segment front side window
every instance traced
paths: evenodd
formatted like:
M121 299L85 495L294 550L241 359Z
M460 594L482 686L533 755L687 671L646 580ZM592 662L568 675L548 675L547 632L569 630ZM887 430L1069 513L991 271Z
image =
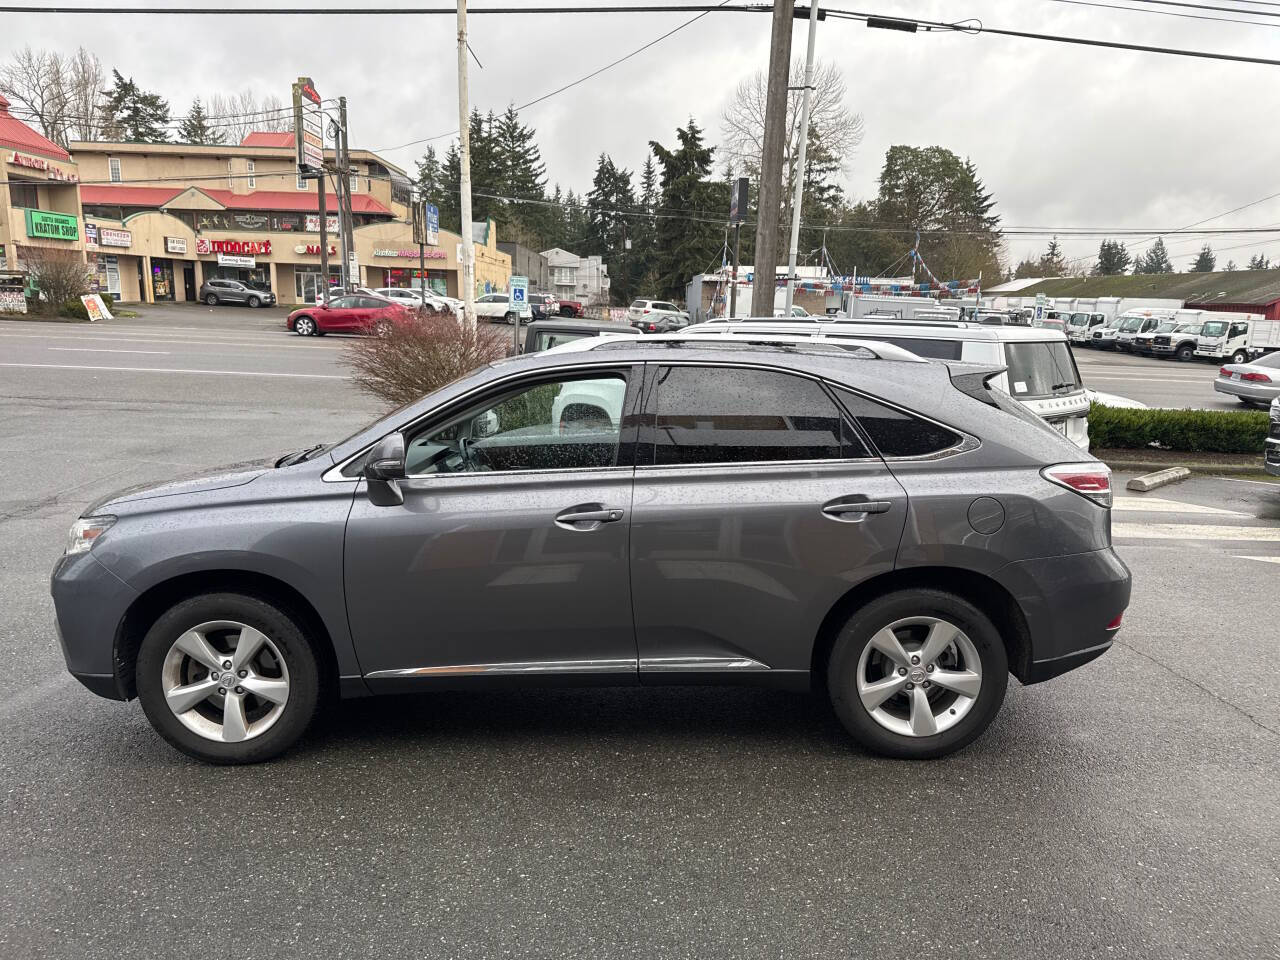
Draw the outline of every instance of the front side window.
M1007 364L1011 395L1018 399L1047 397L1079 390L1082 386L1077 368L1069 347L1065 342L1041 342L1005 343L1005 359Z
M824 389L815 381L781 372L727 367L678 366L661 369L655 383L653 440L655 465L671 465L829 460L870 456Z
M430 427L406 440L406 470L409 476L521 470L568 470L611 467L617 464L627 378L620 373L557 380L522 386L476 406L442 426Z
M836 392L843 406L870 438L882 456L888 458L918 457L934 455L959 444L962 438L953 431L899 410L884 405L848 390L837 388Z

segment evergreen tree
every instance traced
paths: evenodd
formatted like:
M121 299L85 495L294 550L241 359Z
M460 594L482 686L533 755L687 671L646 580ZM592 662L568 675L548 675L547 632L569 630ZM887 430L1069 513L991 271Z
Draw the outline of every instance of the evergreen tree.
M460 197L461 169L459 145L456 141L449 146L442 169L442 187L437 204L439 208L441 229L461 235L460 224Z
M416 163L417 169L416 186L429 203L440 206L446 189L444 170L437 156L434 146L428 146L424 156Z
M159 95L141 90L131 78L127 80L117 70L113 70L113 88L103 92L105 99L103 106L104 121L104 139L138 143L151 143L166 142L168 138L166 127L169 121L169 105Z
M1237 266L1233 260L1229 260L1226 265L1224 269L1225 272L1233 272L1237 270Z
M1138 261L1135 273L1150 274L1163 274L1175 272L1162 239L1158 237L1155 242Z
M1096 275L1107 276L1125 274L1133 262L1133 258L1123 242L1106 239L1101 242L1099 249L1097 261L1092 271Z
M1197 273L1214 271L1216 264L1216 258L1209 244L1206 243L1201 249L1189 268L1189 272L1195 272Z
M501 173L499 194L524 200L541 201L546 198L546 169L535 139L535 130L523 124L513 105L509 106L505 113L492 124L493 145ZM506 217L500 220L500 237L517 241L536 249L546 249L545 241L552 228L553 214L548 206L535 202L522 203L506 201Z
M1018 279L1025 279L1042 277L1043 275L1041 268L1043 258L1039 259L1032 259L1028 257L1019 262L1016 267L1013 274L1013 278Z
M182 143L208 145L217 145L225 142L226 134L221 130L208 126L208 120L199 98L193 100L187 116L181 122L178 132L178 138Z
M649 145L660 167L661 207L666 211L685 213L691 216L708 211L727 209L728 197L724 183L710 179L715 148L705 145L701 130L691 116L687 126L676 130L678 145L674 151L653 140ZM658 295L673 298L683 298L688 282L693 276L718 263L723 243L722 226L714 222L665 218L658 221L656 232L656 271Z
M648 155L640 174L640 193L638 201L644 215L631 218L632 248L628 255L632 262L630 272L636 291L635 295L645 295L642 291L655 290L657 285L656 264L656 220L654 214L660 202L658 176L653 156Z
M627 250L631 220L629 213L636 206L630 171L616 166L607 154L601 152L593 180L593 187L586 199L588 224L588 236L582 250L583 255L600 255L609 269L612 294L622 302L630 302L634 288L633 273L636 263Z
M1068 275L1066 260L1056 236L1051 239L1045 253L1039 258L1039 276L1046 277L1060 277Z
M1270 268L1269 258L1264 254L1260 253L1250 259L1248 265L1248 270L1266 270Z

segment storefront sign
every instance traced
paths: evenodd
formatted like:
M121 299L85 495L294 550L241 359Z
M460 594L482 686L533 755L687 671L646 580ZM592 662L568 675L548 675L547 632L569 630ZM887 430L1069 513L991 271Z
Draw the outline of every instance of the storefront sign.
M437 245L439 241L439 210L437 206L431 204L427 204L426 209L426 243L429 245Z
M308 215L306 218L306 224L305 228L307 232L319 232L320 228L320 220L318 215ZM326 231L330 233L337 233L338 229L338 218L331 216L326 216Z
M107 320L114 319L101 296L96 294L82 295L80 299L85 307L90 321Z
M201 237L196 240L196 254L208 254L271 255L271 242L267 240L258 241L222 240L212 240Z
M67 240L75 240L79 238L78 219L70 215L30 209L24 209L28 237Z
M319 244L298 244L293 248L295 253L309 255L319 255L321 249ZM331 243L328 247L328 253L331 257L337 255L337 247Z
M293 86L294 128L297 167L299 175L306 176L318 173L323 165L323 134L324 116L321 106L321 99L310 78L300 77Z
M98 227L99 242L100 246L123 247L130 247L132 243L132 236L130 231L102 227Z
M118 298L121 294L118 258L113 255L99 255L97 259L97 272L100 291L104 291Z
M246 229L255 230L266 229L269 222L269 218L265 216L254 214L235 214L232 219L236 226Z
M26 168L43 171L49 171L49 162L42 158L23 154L16 152L11 152L8 162L12 165L19 166Z
M96 246L98 243L98 229L96 224L89 222L85 222L85 244L91 246Z
M164 238L166 252L183 254L187 254L187 242L185 238L171 237Z
M254 268L257 262L253 256L231 255L219 253L217 259L218 265L222 266L240 268Z
M379 249L375 248L372 252L375 257L419 259L419 252L415 249ZM424 252L423 258L427 260L448 259L445 251L438 249L429 249Z

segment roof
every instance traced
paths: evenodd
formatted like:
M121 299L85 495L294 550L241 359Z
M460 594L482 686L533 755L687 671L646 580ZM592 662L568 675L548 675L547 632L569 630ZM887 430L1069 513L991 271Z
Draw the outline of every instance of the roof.
M1017 278L997 285L988 287L984 292L992 294L1001 293L1011 293L1020 291L1037 284L1043 282L1045 278Z
M183 187L147 187L104 185L81 185L81 205L98 205L156 207L162 206L184 191Z
M247 194L236 194L228 190L202 187L195 188L226 209L244 210L319 212L316 191L254 191ZM122 185L81 185L81 204L131 206L161 208L192 187L142 187ZM393 216L392 211L368 195L352 194L352 212ZM337 199L334 194L326 194L327 209L337 213Z
M976 323L943 321L855 320L806 321L802 319L795 321L774 318L734 321L712 320L686 327L680 332L679 336L784 335L817 339L832 338L874 341L879 336L965 341L1065 342L1065 336L1060 329L985 325Z
M70 161L70 154L62 148L10 114L9 110L10 102L0 94L0 146L23 151L28 151L64 161Z
M1041 294L1053 297L1095 297L1108 296L1166 298L1184 301L1188 307L1212 304L1216 302L1265 305L1280 301L1280 269L1266 270L1240 270L1228 272L1121 275L1077 278L1057 278L1040 280L1017 291L1022 296Z
M296 142L293 132L280 132L254 131L249 133L242 139L240 146L251 146L281 148L292 148Z

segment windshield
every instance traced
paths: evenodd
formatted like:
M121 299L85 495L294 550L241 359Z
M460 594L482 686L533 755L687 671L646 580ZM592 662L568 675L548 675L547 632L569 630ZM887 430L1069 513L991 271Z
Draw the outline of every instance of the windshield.
M1177 326L1174 332L1181 333L1185 333L1191 335L1198 335L1201 330L1202 324L1198 322L1184 323Z
M1080 377L1073 357L1067 344L1061 341L1006 343L1005 351L1011 395L1018 399L1024 399L1055 396L1081 389Z
M1224 335L1227 331L1228 323L1224 321L1208 321L1203 324L1201 334L1206 337L1216 337Z
M1144 317L1138 316L1126 318L1119 328L1120 332L1132 332L1138 330L1145 319Z
M1083 313L1076 313L1071 315L1069 322L1070 326L1081 326L1085 325L1089 318L1087 314Z
M1165 321L1158 326L1154 332L1157 333L1168 333L1173 331L1177 327L1177 323L1174 321Z

